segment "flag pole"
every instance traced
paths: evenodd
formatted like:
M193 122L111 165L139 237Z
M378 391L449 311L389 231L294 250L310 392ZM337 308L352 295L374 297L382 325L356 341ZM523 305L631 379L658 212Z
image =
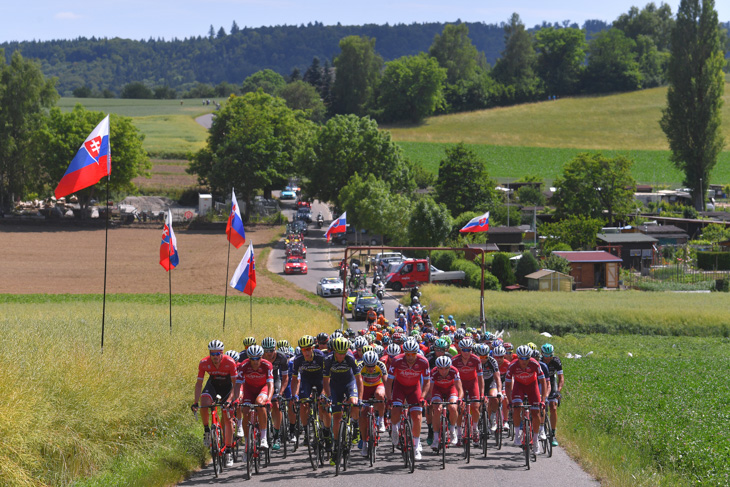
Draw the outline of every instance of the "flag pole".
M101 352L103 355L105 326L105 309L106 295L107 273L108 240L109 214L109 183L110 175L108 175L106 186L106 212L105 235L105 249L104 272L103 299L102 324L101 339ZM107 157L111 157L110 153Z
M171 289L171 273L173 268L171 264L171 252L173 245L172 235L170 238L170 242L168 246L168 270L169 292L169 320L170 336L172 333L172 312ZM170 222L172 225L172 218L171 213L169 207L168 210L170 217Z
M253 293L249 294L250 300L250 330L252 330L253 329L252 324L252 294ZM252 260L255 256L252 245L252 240L250 243L252 251Z
M227 290L229 286L229 271L230 251L231 243L229 238L228 253L226 269L226 275L225 288L224 303L223 326L223 331L225 331L226 312L227 296Z

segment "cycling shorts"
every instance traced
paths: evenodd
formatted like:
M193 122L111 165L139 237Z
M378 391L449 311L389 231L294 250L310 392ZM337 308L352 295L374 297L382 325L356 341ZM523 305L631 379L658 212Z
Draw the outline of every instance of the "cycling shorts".
M313 387L317 387L318 395L323 393L323 385L321 377L318 381L313 383L303 377L300 382L299 393L299 398L307 398L311 395L311 391Z
M385 387L382 383L375 386L363 386L363 395L362 399L363 401L367 400L374 399L377 392L380 392L384 396Z
M213 380L209 378L205 385L203 390L200 396L207 395L214 403L216 395L220 395L221 400L225 400L228 395L230 394L232 387L230 379L227 376L225 380Z
M479 389L479 385L477 380L470 381L466 381L462 379L462 386L464 394L464 399L480 399Z
M536 380L534 383L527 385L522 384L518 382L513 382L512 397L512 401L513 405L522 405L524 395L528 395L528 402L532 405L531 410L538 410L540 402L540 393L538 383Z
M353 380L344 384L330 383L330 398L332 402L332 413L342 412L342 406L337 404L339 402L343 402L350 398L355 397L355 398L359 397L356 382Z
M420 382L413 386L403 386L397 381L393 381L392 398L392 402L393 406L398 407L403 406L404 402L408 402L410 411L422 411L421 402L422 398Z
M245 383L243 385L243 396L241 402L243 404L251 403L255 403L257 398L260 396L264 396L264 402L267 403L270 399L267 395L267 385L259 387L255 386L251 386Z
M495 396L497 392L497 386L496 381L492 378L485 381L484 394L490 396Z
M431 403L449 402L453 402L458 400L458 392L456 387L453 384L451 387L443 388L434 386L431 393Z

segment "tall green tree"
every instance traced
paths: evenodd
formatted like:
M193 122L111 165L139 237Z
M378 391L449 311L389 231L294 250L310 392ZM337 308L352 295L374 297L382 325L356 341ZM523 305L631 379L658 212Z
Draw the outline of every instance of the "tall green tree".
M319 123L324 122L326 115L326 107L321 99L319 94L314 86L301 80L296 80L278 89L276 94L285 100L288 107L295 110L303 110L308 114L308 118L313 121Z
M226 196L234 187L240 201L246 201L246 219L250 214L251 203L256 192L262 189L266 195L275 187L283 185L294 170L294 161L311 135L312 126L303 112L289 109L283 99L258 91L238 97L232 96L214 118L206 146L193 156L188 172L197 175L200 183L209 187L215 193Z
M466 24L460 23L458 24L449 24L445 26L442 34L436 34L428 53L431 57L435 58L440 66L446 69L447 79L448 84L455 84L460 81L474 79L480 71L486 69L486 61L483 54L478 51L469 37L469 30Z
M554 183L557 189L552 199L556 207L556 214L560 219L573 215L581 215L592 218L602 218L605 212L609 226L613 226L616 222L625 219L635 208L634 194L636 183L631 174L632 161L622 155L612 159L599 154L581 153L565 165L561 176L556 179Z
M273 96L277 91L286 85L285 79L279 74L269 69L264 69L251 75L244 80L242 84L242 93L254 92L261 88L263 92Z
M299 172L307 178L303 185L304 192L308 197L342 206L339 197L341 188L347 185L356 172L365 179L370 173L389 183L394 192L407 192L412 190L414 186L409 164L404 157L401 148L392 140L388 132L380 131L376 122L368 117L359 117L355 115L339 115L332 118L311 137L299 161Z
M662 51L669 49L670 44L671 32L674 25L674 20L670 5L662 2L658 8L654 2L650 2L640 11L638 7L632 6L628 12L621 15L613 22L612 27L616 28L624 32L626 36L632 39L637 40L639 36L645 36L651 38L657 49Z
M475 152L468 148L462 142L453 147L446 149L445 158L440 161L436 192L438 196L438 202L445 204L452 215L459 215L467 211L485 211L497 201L495 190L496 184L488 175L485 162L479 158Z
M519 284L523 286L527 286L526 276L540 269L540 266L537 260L529 250L522 253L522 254L520 259L517 264L515 271L515 276Z
M336 71L335 81L332 87L332 104L331 109L334 114L355 114L361 116L366 114L367 108L372 99L373 93L379 81L384 60L375 52L375 39L364 36L349 36L342 39L339 44L341 52L334 60Z
M572 28L565 28L557 29L553 27L547 27L535 32L535 46L537 53L537 72L543 81L548 95L566 95L575 93L578 89L581 80L585 58L586 43L584 30Z
M443 87L446 77L446 70L440 67L435 59L423 53L416 56L406 56L387 63L380 86L377 104L379 113L382 113L382 121L390 122L407 120L416 123L431 115L444 104Z
M724 60L717 15L713 0L681 0L675 25L672 31L671 54L668 71L669 87L667 95L667 106L664 110L660 125L667 137L671 151L671 159L678 168L684 172L684 182L692 191L694 206L698 211L704 209L704 192L710 181L710 174L724 145L724 139L721 133L721 108L723 104L724 82L723 66Z
M613 28L598 34L590 41L588 51L588 62L585 75L585 86L587 91L596 93L629 91L639 89L642 84L642 77L639 64L636 58L636 42L626 36L622 31Z
M569 250L592 250L595 246L597 235L606 222L599 218L591 218L580 215L572 215L555 223L545 223L539 226L539 233L545 238L544 243L544 249L553 250L557 249L560 245L567 245ZM548 267L554 270L559 270L552 267Z
M428 195L419 199L414 205L410 216L410 220L408 226L408 239L411 246L439 246L445 241L449 234L452 223L452 217L445 205L437 203Z
M13 198L22 199L28 191L40 191L40 159L37 155L37 150L35 136L43 126L45 113L55 102L58 97L55 87L55 79L45 79L38 63L32 60L24 59L18 50L13 53L9 64L5 63L4 49L0 49L0 89L0 210L8 208L13 204Z
M496 253L494 256L491 269L491 273L498 279L503 289L508 286L513 285L517 282L509 257L503 253Z
M39 138L42 149L42 166L44 170L43 180L49 192L53 190L67 169L69 164L89 134L104 117L105 113L86 110L82 105L77 104L71 112L64 113L57 106L50 110L46 125ZM131 191L135 189L133 179L139 176L149 176L149 171L152 167L148 156L143 147L144 134L140 133L133 123L131 118L114 114L110 114L110 134L112 157L112 170L109 185L113 191ZM91 199L104 193L107 178L103 178L99 183L76 193L83 208Z
M494 79L506 86L511 86L513 99L508 101L522 102L535 99L540 94L540 81L536 73L537 58L533 43L533 36L525 27L517 13L513 13L508 24L504 28L505 47L501 56L497 61L491 73Z

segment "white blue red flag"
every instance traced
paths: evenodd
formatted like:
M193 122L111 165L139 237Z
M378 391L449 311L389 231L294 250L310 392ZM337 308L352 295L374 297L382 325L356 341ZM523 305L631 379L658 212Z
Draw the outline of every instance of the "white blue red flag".
M338 233L342 233L346 232L347 227L346 216L346 212L342 212L344 213L338 218L331 223L326 232L327 242L329 242L332 234Z
M232 203L231 212L227 223L226 232L229 242L237 249L241 247L245 242L245 232L243 223L235 195L235 191L232 191Z
M252 244L250 244L230 282L230 286L242 292L251 296L256 286L256 281L254 255Z
M479 232L488 231L489 227L489 212L487 212L480 216L474 218L469 221L460 231L461 233L474 232Z
M57 199L68 195L95 184L104 177L111 175L111 159L109 135L109 115L107 115L96 127L86 139L73 159L59 183L54 192Z
M160 264L166 271L170 271L171 268L175 268L179 263L179 259L175 234L172 227L172 216L170 210L168 210L165 224L163 230L160 251Z

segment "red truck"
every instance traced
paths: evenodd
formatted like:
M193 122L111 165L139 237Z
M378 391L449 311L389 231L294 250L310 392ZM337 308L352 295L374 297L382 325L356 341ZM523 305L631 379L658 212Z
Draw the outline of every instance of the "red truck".
M387 276L385 287L398 291L404 288L408 288L426 283L460 284L464 283L465 275L464 271L442 271L431 265L428 259L407 259L400 264L395 270Z

